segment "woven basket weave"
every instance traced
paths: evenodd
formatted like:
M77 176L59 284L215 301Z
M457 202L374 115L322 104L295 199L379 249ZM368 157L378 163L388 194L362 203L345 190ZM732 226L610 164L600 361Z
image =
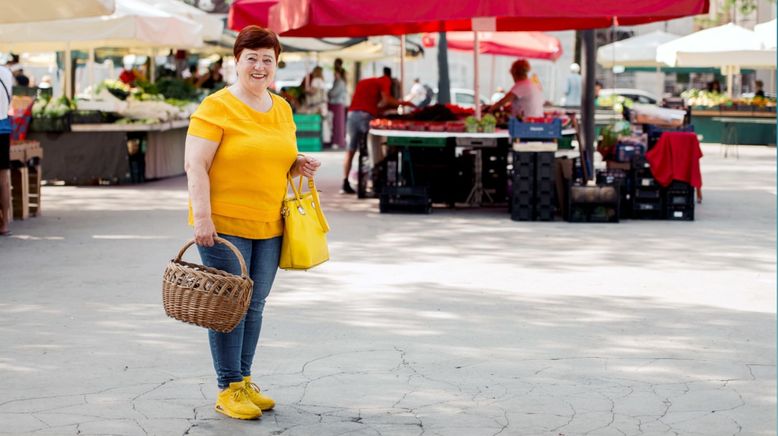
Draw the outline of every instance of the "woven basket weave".
M215 241L226 245L238 258L241 268L241 277L214 268L182 261L183 253L196 242L192 239L181 248L176 258L169 262L164 272L162 288L163 303L166 314L175 319L225 333L232 331L247 312L253 289L253 282L248 276L245 261L236 247L228 241L215 236Z

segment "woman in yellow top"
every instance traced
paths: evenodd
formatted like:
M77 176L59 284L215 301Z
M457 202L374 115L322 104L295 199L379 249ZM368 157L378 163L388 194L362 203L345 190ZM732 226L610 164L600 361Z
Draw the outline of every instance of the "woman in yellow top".
M220 392L215 407L217 411L233 418L256 419L266 410L274 407L274 401L262 393L251 380L251 367L261 328L263 309L278 267L283 230L281 209L287 188L287 173L312 177L320 165L318 160L298 154L291 108L285 100L266 90L273 81L281 48L277 37L273 32L257 26L248 26L240 32L234 45L238 82L207 97L192 116L186 140L185 160L190 202L189 223L194 226L194 234L203 264L240 275L240 267L234 254L223 244L214 244L214 236L218 235L234 244L243 255L254 283L252 298L247 315L230 334L209 331L210 346Z

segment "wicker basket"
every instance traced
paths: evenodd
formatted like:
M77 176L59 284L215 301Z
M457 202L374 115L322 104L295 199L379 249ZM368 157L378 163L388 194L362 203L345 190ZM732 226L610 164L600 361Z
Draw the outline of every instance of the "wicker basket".
M245 261L236 247L228 241L215 236L215 241L226 245L238 258L241 268L241 277L217 269L187 262L181 260L184 253L195 241L191 240L182 247L176 258L170 261L164 272L162 290L164 308L167 315L175 319L224 333L231 332L247 312L253 289L253 282L248 276Z

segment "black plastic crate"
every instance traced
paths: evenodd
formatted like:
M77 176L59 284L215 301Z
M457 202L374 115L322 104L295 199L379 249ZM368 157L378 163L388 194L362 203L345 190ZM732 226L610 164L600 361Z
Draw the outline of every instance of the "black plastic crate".
M633 204L633 211L646 212L646 211L653 212L662 212L662 203L659 201L649 201L634 199Z
M532 194L534 190L535 185L534 180L525 178L515 178L513 181L513 191L519 193L525 193Z
M541 179L537 180L535 185L536 187L535 189L538 194L543 193L552 193L556 191L556 186L554 180L548 179Z
M525 207L532 207L534 204L534 197L532 193L528 193L518 192L514 190L512 197L512 203L514 206Z
M553 180L554 174L554 167L549 165L550 166L538 166L536 169L536 179L541 180Z
M518 206L514 204L511 210L511 219L515 221L532 221L534 217L534 208L530 207L526 207Z
M649 200L660 200L662 196L661 195L661 191L658 189L644 189L636 188L634 197L636 201Z
M432 202L426 187L385 186L380 194L379 207L380 213L397 212L420 213L429 214L431 211Z
M692 193L679 193L667 191L665 198L665 204L669 207L675 207L694 206L694 198Z
M668 206L666 212L666 220L687 221L694 221L694 205L693 203L689 206Z
M553 221L555 218L555 210L552 204L547 206L537 206L535 212L535 216L537 221Z
M635 176L635 185L636 189L647 188L653 188L658 189L659 185L655 178L651 175L650 177L640 176Z
M514 165L513 170L513 176L514 180L522 179L529 180L535 180L535 174L534 167L525 165L518 166Z
M513 151L513 160L514 166L522 164L526 164L534 166L535 160L535 153L531 152L519 152Z
M536 162L539 167L545 165L553 165L555 160L555 153L551 152L536 152Z
M585 203L574 203L570 205L570 210L567 219L568 222L581 222L594 223L598 222L603 223L619 223L619 216L618 205L595 204Z
M596 174L596 183L599 185L623 185L626 181L628 175L626 171L619 169L608 169L604 170L598 170Z

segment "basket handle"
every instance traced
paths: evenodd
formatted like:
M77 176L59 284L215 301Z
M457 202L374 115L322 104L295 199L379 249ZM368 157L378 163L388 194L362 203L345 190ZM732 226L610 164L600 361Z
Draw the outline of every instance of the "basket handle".
M229 241L218 236L214 236L214 241L226 245L236 256L240 264L241 268L241 277L248 278L247 266L243 257L239 250ZM195 239L191 239L181 248L178 254L175 259L175 261L180 261L185 251L195 243Z

